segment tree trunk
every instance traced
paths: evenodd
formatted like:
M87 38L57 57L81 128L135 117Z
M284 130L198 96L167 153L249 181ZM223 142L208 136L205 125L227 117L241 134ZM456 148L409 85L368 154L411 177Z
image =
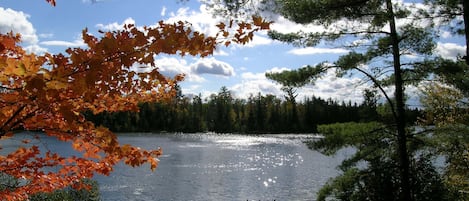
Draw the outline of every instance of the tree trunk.
M466 54L465 56L466 64L469 65L469 1L467 0L462 0L463 4L463 17L465 29L466 48Z
M389 19L390 29L390 35L392 43L393 64L395 77L394 81L395 87L396 117L397 131L398 149L400 168L400 177L401 181L400 185L401 191L400 200L405 201L414 201L411 193L410 178L410 166L409 157L407 149L407 138L405 129L406 125L405 120L404 89L401 69L400 56L399 40L396 25L392 2L391 0L386 0L386 5Z

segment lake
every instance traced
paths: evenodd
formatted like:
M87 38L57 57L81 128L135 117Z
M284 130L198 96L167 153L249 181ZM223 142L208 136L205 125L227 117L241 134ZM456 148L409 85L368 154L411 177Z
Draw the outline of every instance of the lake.
M348 151L343 151L332 157L328 157L307 148L303 141L308 139L312 139L313 135L264 135L204 134L119 134L119 141L124 144L130 144L147 149L163 148L163 153L158 168L153 173L148 165L134 168L121 164L117 165L110 176L96 176L103 200L119 201L178 200L284 200L315 200L317 192L328 179L338 174L336 167L347 155ZM55 143L49 138L48 149L65 151L69 150L66 143ZM4 148L8 148L4 142L2 142Z

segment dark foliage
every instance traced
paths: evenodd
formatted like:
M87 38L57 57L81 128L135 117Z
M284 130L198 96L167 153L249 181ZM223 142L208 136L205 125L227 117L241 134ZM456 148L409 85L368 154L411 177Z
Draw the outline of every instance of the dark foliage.
M116 132L206 132L231 133L317 133L317 125L344 122L364 122L386 120L376 112L377 107L383 107L372 101L367 101L362 104L347 102L338 102L331 99L326 100L316 97L307 98L298 103L282 100L272 95L261 96L263 95L252 96L247 99L234 99L229 91L223 88L219 94L213 94L203 101L198 95L191 99L184 97L180 97L169 103L143 103L139 105L140 113L128 112L109 113L105 112L94 116L89 115L90 119L97 125L103 125ZM413 123L421 111L415 110L408 110L410 115L408 121Z

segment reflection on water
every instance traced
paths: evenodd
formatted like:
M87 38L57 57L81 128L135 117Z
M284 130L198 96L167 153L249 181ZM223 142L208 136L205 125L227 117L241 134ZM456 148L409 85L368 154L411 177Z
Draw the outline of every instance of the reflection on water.
M151 172L149 166L133 168L119 164L111 175L107 177L98 175L94 178L99 182L103 200L218 200L315 200L318 189L331 177L337 174L336 167L345 156L346 151L333 157L327 157L317 152L308 149L302 141L316 136L308 135L261 135L257 136L202 134L184 134L162 135L140 134L122 134L118 136L121 143L135 145L146 149L163 148L163 155L160 159L160 163L156 171ZM52 150L59 150L65 154L71 154L70 146L61 142L57 142L52 139L47 139L40 142ZM12 146L0 141L4 148Z
M315 200L317 190L331 177L337 174L335 167L344 158L343 154L333 157L327 157L316 152L309 150L301 141L315 136L307 135L268 135L254 136L203 134L178 134L174 135L144 135L137 137L130 135L124 135L118 136L122 143L128 143L146 148L162 147L164 154L156 171L151 173L148 167L142 167L131 169L122 165L117 167L110 177L96 177L100 183L102 193L104 200Z

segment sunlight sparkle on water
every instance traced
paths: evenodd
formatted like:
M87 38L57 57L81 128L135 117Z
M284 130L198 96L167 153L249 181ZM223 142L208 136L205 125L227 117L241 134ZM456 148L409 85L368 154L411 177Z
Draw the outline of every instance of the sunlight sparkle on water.
M263 183L265 187L267 187L271 184L275 184L276 182L277 176L273 177L275 178L269 178L265 181Z

